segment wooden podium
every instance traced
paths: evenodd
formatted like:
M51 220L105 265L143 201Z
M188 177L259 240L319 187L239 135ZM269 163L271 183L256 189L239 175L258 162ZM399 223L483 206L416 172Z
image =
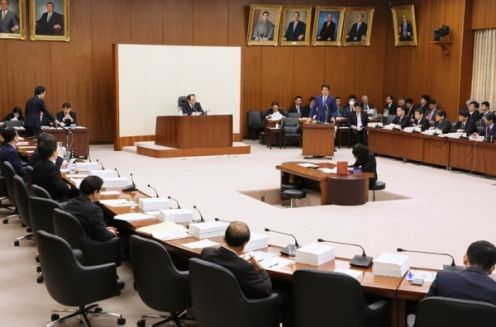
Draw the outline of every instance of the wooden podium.
M155 144L180 149L189 148L197 148L232 147L233 141L232 124L232 115L211 115L209 116L158 116L156 119L156 133Z
M334 124L303 124L303 147L302 154L305 156L333 156L334 152L334 131L335 127Z

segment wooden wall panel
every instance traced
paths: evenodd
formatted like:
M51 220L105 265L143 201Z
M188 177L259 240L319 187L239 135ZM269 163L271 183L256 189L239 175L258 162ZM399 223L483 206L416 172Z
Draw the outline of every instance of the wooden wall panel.
M261 106L264 108L270 108L271 101L279 101L281 109L287 109L290 102L290 100L294 93L294 84L293 80L294 68L294 52L292 47L284 47L278 48L268 47L262 49L261 66L261 78L259 82L261 86Z
M192 22L194 27L193 40L193 45L207 45L211 46L220 45L227 45L228 41L228 30L229 22L228 7L229 9L228 1L224 0L211 0L207 1L201 0L194 0L194 7L193 20Z
M131 1L131 19L130 26L132 26L131 31L131 43L154 44L163 44L163 37L162 18L163 10L162 6L163 2L162 0L147 0L146 3L139 1Z
M492 0L473 0L472 25L471 23L472 29L491 29L496 28L496 20L494 14L496 11L496 1Z
M177 45L188 45L193 44L193 30L194 26L193 15L193 0L183 0L179 1L175 0L163 0L163 19L162 23L164 36L164 44Z

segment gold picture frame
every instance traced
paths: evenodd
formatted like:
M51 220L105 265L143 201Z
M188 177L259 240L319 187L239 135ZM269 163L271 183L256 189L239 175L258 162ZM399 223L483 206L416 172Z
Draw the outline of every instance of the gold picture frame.
M345 18L342 36L342 44L345 46L370 46L370 42L371 38L373 21L374 11L374 7L347 7L345 14ZM362 21L359 23L359 18Z
M0 39L11 39L26 40L26 29L25 8L26 0L0 0ZM3 13L4 7L6 11L4 15Z
M280 44L283 46L306 46L310 45L312 16L313 6L284 6L282 12L280 38ZM298 21L295 27L296 18Z
M30 39L34 41L40 40L45 41L70 41L69 26L70 0L30 0Z
M247 34L247 44L250 46L278 46L278 39L280 22L280 18L282 10L282 5L251 4L250 9L249 20Z
M395 6L391 8L392 15L393 19L394 41L394 47L407 46L417 46L418 44L415 11L414 5L403 5L401 6Z
M315 11L313 32L312 35L312 46L341 46L341 41L346 8L344 7L321 6L317 6Z

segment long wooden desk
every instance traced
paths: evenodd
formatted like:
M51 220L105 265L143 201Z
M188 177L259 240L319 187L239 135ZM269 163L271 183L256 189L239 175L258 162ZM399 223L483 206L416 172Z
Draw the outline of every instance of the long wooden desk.
M457 169L466 171L479 173L491 176L496 176L496 147L496 143L488 143L468 140L426 135L415 133L410 133L394 130L388 130L377 128L369 128L369 148L375 153L406 160L441 166L450 169Z
M207 116L158 116L156 119L156 131L155 144L176 148L200 148L231 147L233 142L232 115L209 115Z

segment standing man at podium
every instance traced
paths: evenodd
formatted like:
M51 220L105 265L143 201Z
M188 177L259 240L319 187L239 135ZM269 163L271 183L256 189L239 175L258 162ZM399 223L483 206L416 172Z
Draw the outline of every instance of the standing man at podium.
M321 96L317 96L313 105L310 112L310 119L320 123L331 122L335 123L335 119L338 114L338 110L336 105L335 100L329 93L330 88L328 84L321 85Z
M196 102L196 98L195 94L189 94L187 97L187 102L182 105L182 111L184 115L189 115L187 116L196 115L203 115L204 113L200 103Z

